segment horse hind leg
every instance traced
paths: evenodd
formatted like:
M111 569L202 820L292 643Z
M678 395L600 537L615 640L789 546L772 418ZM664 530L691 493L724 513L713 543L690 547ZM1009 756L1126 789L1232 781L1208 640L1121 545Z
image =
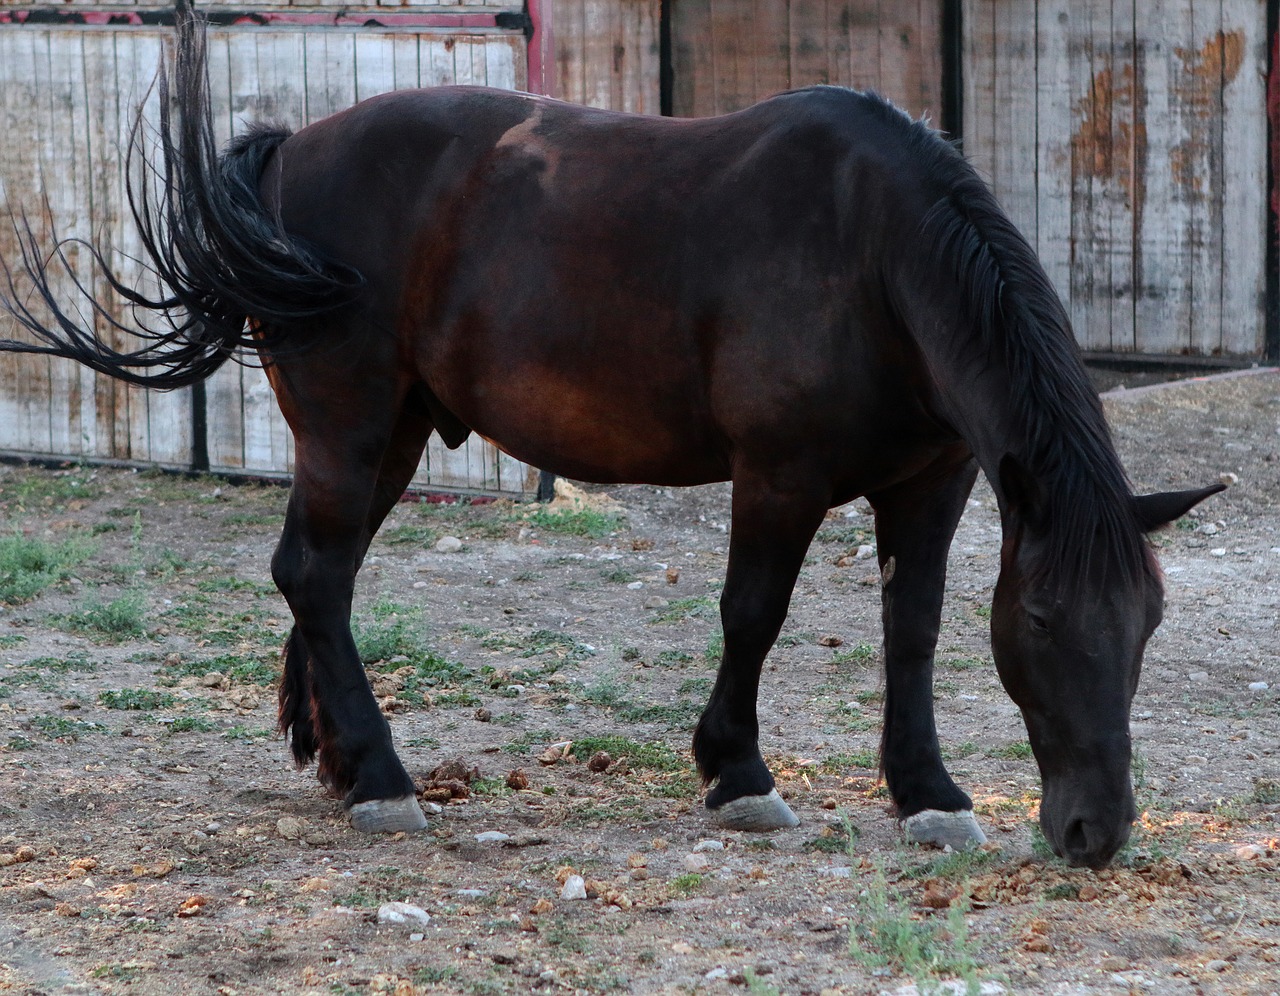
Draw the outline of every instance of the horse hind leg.
M934 720L932 678L945 584L946 561L950 544L976 477L976 466L967 455L949 454L920 475L888 491L868 496L876 513L877 548L882 574L882 611L886 681L881 756L882 770L908 840L957 850L985 843L985 836L973 816L971 799L953 782L943 763Z
M285 529L272 566L278 583L295 614L295 625L286 644L280 699L280 726L289 732L294 757L300 767L317 757L319 780L347 802L353 827L366 833L418 829L425 825L411 782L391 747L389 730L372 695L350 633L349 620L353 579L376 531L413 476L432 425L424 405L411 392L391 430L376 472L357 457L377 448L367 436L369 422L346 438L316 420L324 435L322 440L299 439L298 466Z
M721 606L725 650L712 693L694 735L694 754L705 783L715 783L705 799L715 823L729 829L765 831L794 827L799 821L779 795L758 747L757 699L762 665L782 626L805 553L827 508L829 491L818 487L809 489L778 476L763 478L735 474L729 560Z

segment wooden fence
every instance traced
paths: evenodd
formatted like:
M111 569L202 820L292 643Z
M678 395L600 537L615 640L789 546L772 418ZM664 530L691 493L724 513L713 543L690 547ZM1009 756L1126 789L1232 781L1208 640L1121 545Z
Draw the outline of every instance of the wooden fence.
M122 16L100 8L95 15L50 11L0 0L0 17L49 22L0 24L0 130L0 201L28 213L46 247L53 234L87 236L112 250L108 258L127 283L145 281L147 275L134 261L141 250L125 205L123 156L137 107L146 97L170 29L146 16L164 5L134 0ZM527 41L521 7L451 6L418 2L412 14L342 6L339 14L326 14L311 3L302 14L266 0L236 23L211 26L209 52L215 121L222 141L255 119L282 120L297 128L377 93L399 88L464 83L516 88L528 83ZM260 368L228 364L197 391L152 392L126 386L67 361L0 353L0 451L27 456L111 460L186 468L206 449L209 470L260 475L286 474L291 470L292 440ZM530 487L530 469L475 437L458 450L448 451L433 437L415 482L421 486L522 493ZM76 275L102 301L112 301L111 289L90 266L86 253L72 245L67 254ZM11 261L17 253L11 233L0 231L0 254ZM150 97L145 120L156 121L155 98Z
M251 12L212 5L211 62L221 138L255 118L280 118L296 127L385 89L458 82L533 89L581 103L637 112L700 115L735 110L779 90L821 82L877 89L914 114L961 131L966 150L1039 253L1070 311L1082 346L1097 353L1259 359L1267 350L1267 22L1278 0L1158 0L1119 4L1106 0L535 0L506 2L411 0L353 6L328 0L254 0ZM91 5L0 0L0 203L26 209L47 243L51 233L40 199L47 194L53 228L113 246L111 259L129 279L144 277L130 260L139 250L124 209L121 155L136 104L145 96L168 31L162 0L109 0ZM190 467L206 450L211 470L287 474L292 442L260 370L227 366L199 392L140 392L62 361L0 355L0 452ZM428 486L523 493L532 487L533 471L476 439L451 453L433 439L416 482ZM67 250L76 275L99 295L110 295L79 249ZM13 240L0 229L0 254L13 258Z

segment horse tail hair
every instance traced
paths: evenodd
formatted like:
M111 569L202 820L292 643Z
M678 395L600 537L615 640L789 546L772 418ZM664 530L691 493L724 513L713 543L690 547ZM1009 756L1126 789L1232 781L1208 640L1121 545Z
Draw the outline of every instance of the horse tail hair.
M219 155L214 134L207 64L205 22L192 11L190 0L179 0L176 10L177 40L171 87L168 67L162 62L155 85L159 99L158 158L150 163L144 154L141 110L132 130L126 162L126 197L146 255L143 263L162 288L155 297L122 282L99 249L78 239L59 240L51 253L43 255L26 216L9 214L20 249L17 271L33 292L34 306L23 301L14 272L4 261L0 303L35 340L0 340L0 350L67 357L114 378L150 388L173 389L205 380L240 348L276 345L291 328L352 303L364 282L360 273L285 232L281 223L264 207L257 190L265 165L291 134L283 127L254 126ZM98 270L133 321L126 325L75 275L66 253L71 245L87 248ZM75 308L75 317L56 299L54 273L67 276L88 308ZM143 341L138 349L117 352L97 329L107 334L127 333ZM159 315L159 328L148 328L143 313Z

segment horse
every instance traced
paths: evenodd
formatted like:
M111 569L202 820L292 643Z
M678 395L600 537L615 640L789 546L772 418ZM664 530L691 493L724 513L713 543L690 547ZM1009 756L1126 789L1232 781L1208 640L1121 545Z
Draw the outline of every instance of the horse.
M102 373L159 389L197 383L240 350L257 351L296 442L296 470L272 574L292 613L279 696L279 721L299 768L316 759L320 781L344 802L352 827L369 833L419 830L426 822L363 671L349 627L354 581L375 531L406 488L432 431L453 447L475 432L527 463L580 481L681 486L732 481L732 528L721 602L724 657L692 743L711 818L723 828L767 831L797 824L757 747L761 667L781 628L806 550L828 510L863 495L875 511L886 679L880 766L909 839L959 848L983 840L969 797L949 776L940 753L930 692L950 543L979 471L998 498L1003 540L989 624L997 674L1023 716L1044 787L1039 819L1052 849L1073 865L1104 867L1126 840L1134 817L1129 716L1145 645L1162 617L1162 577L1146 537L1222 487L1135 496L1127 479L1062 305L1034 253L972 167L946 139L874 94L823 86L794 90L724 117L682 120L612 113L518 92L454 86L379 95L299 130L258 124L219 153L213 136L203 23L181 3L172 73L161 62L158 164L129 184L129 204L163 292L152 297L109 278L124 302L167 319L133 349L118 352L56 299L51 274L60 254L42 255L30 228L16 223L23 255L7 272L6 309L30 335L0 348L69 357ZM126 326L96 302L98 326Z

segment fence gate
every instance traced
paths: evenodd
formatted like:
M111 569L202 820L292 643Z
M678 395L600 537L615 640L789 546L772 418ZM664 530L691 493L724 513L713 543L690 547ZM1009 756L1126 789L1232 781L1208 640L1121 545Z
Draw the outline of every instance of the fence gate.
M44 246L52 245L52 233L92 237L127 283L144 281L145 274L132 260L140 251L125 202L123 154L139 103L147 101L146 119L156 121L156 100L148 90L171 31L172 4L142 0L78 11L64 3L43 5L0 0L0 205L26 211ZM316 0L301 9L281 0L254 0L253 9L216 8L208 37L216 125L223 142L254 119L281 120L295 129L382 91L461 82L511 88L541 87L540 62L529 59L530 20L521 4L439 3L411 0L392 9ZM117 460L179 468L199 466L204 452L211 470L262 475L290 472L293 444L261 369L228 364L200 388L161 394L132 388L67 361L0 353L0 452L18 455ZM475 437L452 453L433 438L415 481L421 485L519 493L529 488L529 469ZM67 254L76 275L103 302L113 301L109 287L90 269L86 252L71 246ZM11 261L18 252L12 234L0 228L0 255ZM17 335L0 321L0 336ZM113 309L121 320L130 318L122 306Z

